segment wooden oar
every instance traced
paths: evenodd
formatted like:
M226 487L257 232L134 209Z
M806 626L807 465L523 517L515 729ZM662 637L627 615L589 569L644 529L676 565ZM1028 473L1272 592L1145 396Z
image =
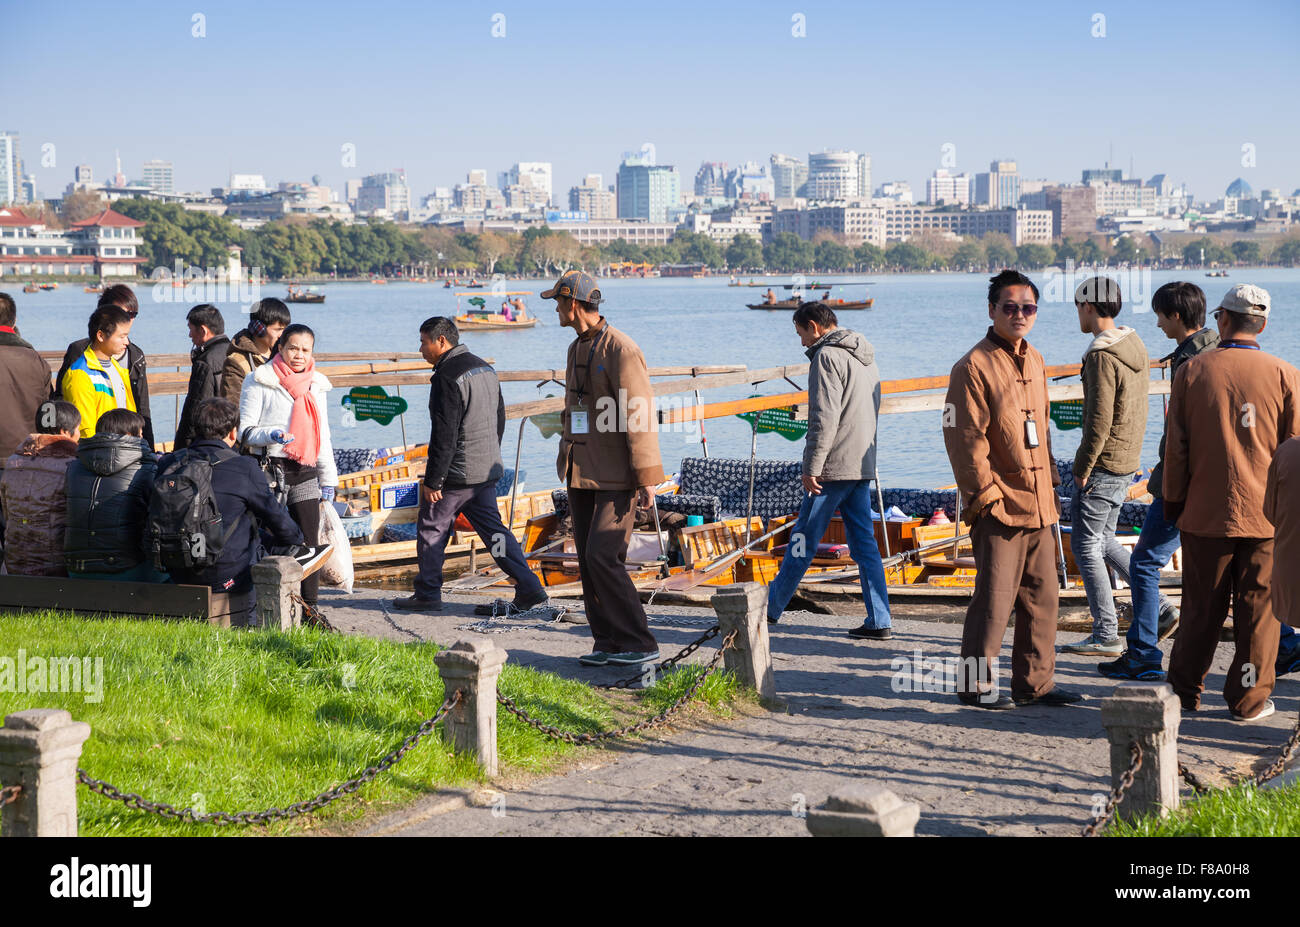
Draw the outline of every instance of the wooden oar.
M948 547L957 545L961 542L970 538L969 533L952 538L948 538L932 543L882 559L882 566L887 568L905 563L918 557L922 554ZM809 577L805 576L800 583L817 583L850 577L858 575L858 570L856 568L819 574Z
M788 525L783 525L722 556L703 569L689 571L674 575L663 581L658 590L680 591L691 588L717 576L743 557L748 549L769 539L778 533L787 529Z

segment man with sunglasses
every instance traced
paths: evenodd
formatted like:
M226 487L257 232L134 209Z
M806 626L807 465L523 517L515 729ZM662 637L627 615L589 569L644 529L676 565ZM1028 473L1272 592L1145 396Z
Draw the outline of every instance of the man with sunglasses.
M1059 521L1058 473L1051 454L1046 376L1042 355L1025 340L1036 321L1038 289L1025 275L1006 269L991 279L988 295L988 314L992 324L985 337L952 368L943 416L944 441L963 503L963 520L970 525L977 571L974 594L964 624L958 685L958 701L973 708L1006 709L1032 704L1067 705L1082 698L1055 685L1055 643L1059 594L1053 526ZM1016 616L1012 653L1011 697L999 694L996 662L1012 610Z
M145 419L144 438L152 449L155 443L150 411L148 389L146 355L132 340L124 353L113 359L126 370L135 404L135 410ZM97 310L108 306L115 306L125 311L133 322L140 310L136 296L130 287L124 284L116 284L106 288L98 300ZM51 391L51 399L62 399L61 386L69 368L81 358L91 343L89 339L79 339L69 345Z
M1229 290L1214 313L1221 345L1186 362L1172 384L1163 486L1165 515L1179 527L1183 561L1182 614L1169 665L1168 680L1186 711L1196 711L1231 603L1235 655L1225 677L1223 693L1234 721L1256 721L1276 713L1272 698L1281 627L1273 608L1271 589L1275 531L1266 506L1268 472L1281 444L1300 433L1300 369L1260 349L1258 337L1266 328L1270 309L1270 294L1258 286L1243 284Z

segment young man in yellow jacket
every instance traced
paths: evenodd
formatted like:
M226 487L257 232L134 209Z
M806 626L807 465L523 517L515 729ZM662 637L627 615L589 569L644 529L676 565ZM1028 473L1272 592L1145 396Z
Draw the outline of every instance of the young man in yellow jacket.
M83 439L93 436L99 417L107 411L120 408L138 411L127 371L119 365L115 358L124 353L128 345L132 318L126 311L116 306L102 306L91 315L88 327L90 342L83 354L68 368L60 385L61 393L65 400L74 404L81 415Z

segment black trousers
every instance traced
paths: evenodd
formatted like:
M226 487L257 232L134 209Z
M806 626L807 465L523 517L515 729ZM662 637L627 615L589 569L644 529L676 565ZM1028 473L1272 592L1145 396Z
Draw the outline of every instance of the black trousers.
M304 536L304 543L309 546L319 545L320 527L320 499L318 494L312 498L289 503L287 507L293 520L298 524ZM284 459L285 482L292 496L294 487L316 479L319 471L316 466L305 466L288 458ZM317 604L319 587L319 571L303 580L301 591L303 600L313 606Z
M596 651L611 653L657 651L657 643L648 628L647 618L636 589L624 566L635 515L636 490L616 491L586 490L569 488L568 494L572 515L585 608Z

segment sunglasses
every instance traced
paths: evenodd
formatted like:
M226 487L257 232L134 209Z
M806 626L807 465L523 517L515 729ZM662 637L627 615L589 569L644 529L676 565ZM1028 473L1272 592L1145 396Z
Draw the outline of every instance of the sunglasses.
M1022 314L1027 318L1032 317L1038 312L1038 306L1035 304L1018 305L1014 303L1005 303L998 307L1004 315L1009 317L1018 314Z

